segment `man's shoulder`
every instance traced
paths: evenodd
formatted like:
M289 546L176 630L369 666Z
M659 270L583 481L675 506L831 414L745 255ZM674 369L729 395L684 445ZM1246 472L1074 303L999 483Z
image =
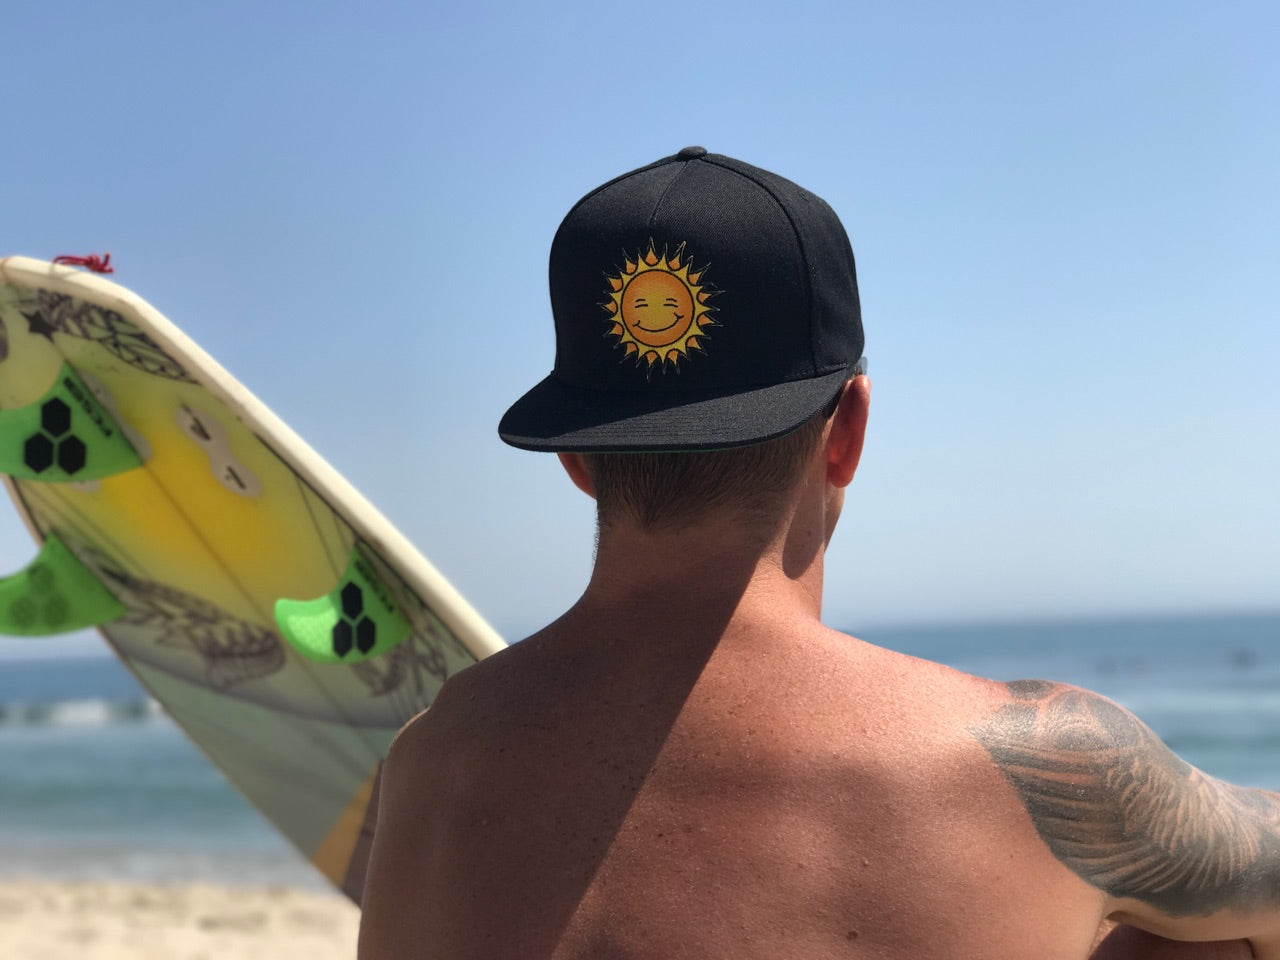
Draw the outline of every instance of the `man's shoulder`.
M936 661L926 659L885 647L833 629L826 629L825 641L832 654L829 664L836 669L847 669L862 675L876 676L878 684L887 684L898 692L915 691L914 695L936 696L959 707L963 704L979 713L996 708L1009 699L1008 684L972 674Z
M492 670L492 666L486 667L499 653L469 666L448 678L442 686L430 706L411 718L397 733L389 748L388 761L403 760L430 750L447 740L457 744L458 738L474 725L469 716L473 711L477 691L485 689L485 675Z
M973 727L973 733L993 755L1018 747L1093 752L1110 749L1148 749L1159 743L1151 731L1128 710L1104 696L1080 687L1052 681L1027 679L1000 683L993 687L993 710L983 723Z
M504 725L510 711L526 700L525 692L515 688L536 686L532 676L547 669L539 664L540 659L536 645L526 640L512 644L448 677L430 707L413 717L399 732L392 746L394 752L398 745L402 754L410 744L418 752L448 740L451 752L458 753L461 747L478 736L489 726Z
M1280 892L1280 802L1273 795L1231 786L1195 769L1172 752L1145 724L1123 707L1101 695L1074 686L1040 681L1006 683L1007 701L971 730L1021 800L1045 844L1065 866L1115 899L1135 916L1155 916L1174 933L1184 921L1188 932L1207 930L1223 938L1242 935L1230 924L1195 919L1233 912L1242 916L1262 908L1274 910Z

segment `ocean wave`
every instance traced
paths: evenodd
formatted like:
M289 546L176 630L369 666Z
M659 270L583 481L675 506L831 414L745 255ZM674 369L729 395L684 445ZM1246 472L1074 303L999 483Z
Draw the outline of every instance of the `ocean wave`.
M245 823L255 829L210 831L193 818L186 841L180 845L159 844L147 833L145 818L121 819L114 832L88 836L54 832L24 830L22 834L0 830L5 856L0 861L0 880L26 879L121 881L152 883L213 883L225 885L282 886L328 891L333 889L320 873L278 835L265 826L257 830L258 816L250 814L253 820Z
M11 701L0 703L0 726L101 727L115 724L148 722L163 715L163 710L157 702L149 698L114 700L89 698L52 702L33 702Z

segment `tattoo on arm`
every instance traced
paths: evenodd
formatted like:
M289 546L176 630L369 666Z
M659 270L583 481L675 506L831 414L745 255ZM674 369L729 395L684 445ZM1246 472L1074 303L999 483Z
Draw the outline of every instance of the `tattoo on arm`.
M1063 864L1088 882L1114 896L1141 900L1171 916L1207 915L1228 907L1243 910L1280 905L1280 795L1228 785L1204 774L1179 759L1143 723L1107 699L1081 690L1037 681L1018 681L1007 685L1014 700L972 731L1021 798L1040 836Z

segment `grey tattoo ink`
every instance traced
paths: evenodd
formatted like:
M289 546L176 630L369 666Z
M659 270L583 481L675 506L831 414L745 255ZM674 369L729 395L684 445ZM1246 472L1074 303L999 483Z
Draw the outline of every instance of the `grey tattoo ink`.
M1275 795L1221 783L1183 762L1131 714L1097 694L1037 681L1019 681L1006 685L1015 700L972 731L1021 798L1038 832L1053 854L1078 876L1113 896L1138 899L1172 916L1206 915L1224 908L1248 909L1280 904L1280 800Z

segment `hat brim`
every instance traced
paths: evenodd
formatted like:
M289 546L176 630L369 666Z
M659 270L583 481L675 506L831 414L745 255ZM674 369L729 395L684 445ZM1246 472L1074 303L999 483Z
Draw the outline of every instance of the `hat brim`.
M852 365L817 377L753 388L704 392L671 392L642 395L632 391L605 391L567 385L552 374L531 389L508 410L499 424L499 435L506 443L527 450L555 452L693 451L732 448L765 441L787 434L811 419L835 397L843 383L853 375Z

